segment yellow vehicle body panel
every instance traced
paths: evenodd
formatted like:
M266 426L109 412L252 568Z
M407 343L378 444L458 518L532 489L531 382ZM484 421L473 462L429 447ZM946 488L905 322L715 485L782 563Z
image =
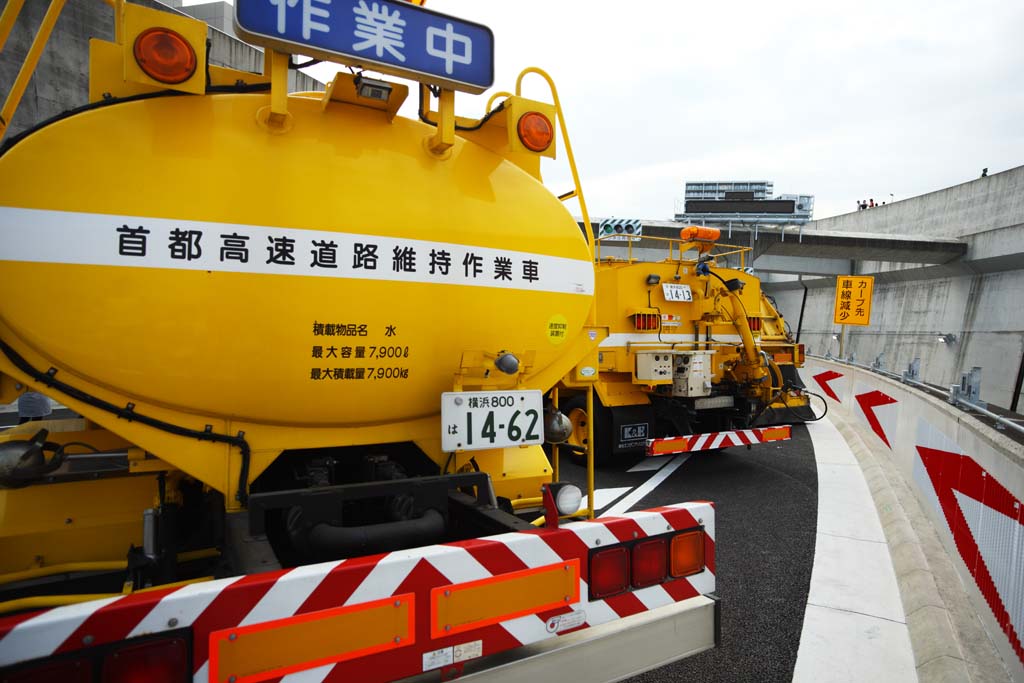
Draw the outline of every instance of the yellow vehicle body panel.
M284 449L432 439L439 435L439 394L452 388L466 357L492 357L501 350L532 360L517 377L487 376L487 388L549 388L596 344L583 330L593 301L593 275L586 241L565 207L532 176L494 152L457 137L451 155L440 161L422 146L433 128L372 109L303 97L288 98L294 126L286 134L272 134L256 123L256 113L270 102L267 94L172 96L122 103L85 112L45 127L18 142L0 160L0 212L9 246L33 231L35 218L66 231L77 223L110 225L99 258L36 257L0 261L0 337L39 370L56 369L58 378L121 407L134 402L135 410L178 425L232 435L243 431L253 450L250 481ZM249 243L249 262L227 270L120 258L117 228L170 221L203 234L198 245L209 255L218 254L224 236L257 229ZM240 460L228 445L188 440L121 419L54 392L60 401L219 490L231 492ZM336 254L338 269L327 276L310 266L317 256L301 242L293 252L296 272L267 274L271 245L256 242L269 231L301 230L318 240L401 241L417 248L414 274L398 272L391 253L378 252L376 277L354 277L352 252ZM450 274L476 272L472 282L449 283L430 265L431 253L447 246L484 254L477 263L450 262ZM40 387L3 357L0 370L33 389ZM170 253L167 237L147 244L149 255ZM539 262L539 278L530 280L525 261ZM388 358L367 358L371 348L387 349ZM497 269L501 254L512 260L502 276ZM335 327L339 335L317 334L319 324ZM553 336L552 321L565 326Z
M140 547L142 540L141 510L151 507L157 493L156 474L148 476L114 478L95 481L88 480L15 489L0 489L0 528L3 532L0 542L0 574L22 571L34 566L46 566L77 562L109 561L123 559L129 543Z
M777 394L781 385L776 372L766 366L759 354L765 351L775 363L802 365L802 357L797 345L787 335L783 318L762 293L759 278L743 270L712 265L718 277L697 274L695 260L683 260L680 249L671 241L673 257L654 262L609 258L599 260L596 265L597 323L608 327L609 335L600 345L599 378L595 387L604 406L613 407L647 404L656 383L635 377L636 352L644 350L661 349L676 351L713 350L714 354L710 368L714 385L727 380L742 385L745 396L779 407L807 405L808 397L788 395L782 401ZM675 301L667 299L662 284L689 286L691 301ZM654 328L638 329L636 319L642 315L658 321ZM744 347L744 338L749 333L757 358L752 364ZM743 286L731 297L723 281L738 280Z

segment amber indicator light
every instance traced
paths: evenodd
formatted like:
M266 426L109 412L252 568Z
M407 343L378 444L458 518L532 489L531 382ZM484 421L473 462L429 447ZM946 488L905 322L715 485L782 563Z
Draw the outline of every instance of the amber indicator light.
M517 126L518 136L525 147L534 152L542 152L549 148L554 138L554 131L551 121L544 115L538 112L528 112L520 117Z
M150 77L165 84L177 84L188 80L195 72L197 65L196 53L191 46L180 34L165 28L151 28L139 34L134 43L134 55L139 67Z

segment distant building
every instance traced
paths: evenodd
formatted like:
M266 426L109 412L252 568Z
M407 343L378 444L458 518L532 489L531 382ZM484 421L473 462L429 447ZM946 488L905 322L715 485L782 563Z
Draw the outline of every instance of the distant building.
M761 180L757 181L709 181L689 182L685 183L685 198L681 206L677 204L675 215L677 221L717 226L725 226L729 224L760 224L791 225L807 223L813 218L814 196L789 194L774 196L774 182Z
M233 6L227 2L220 0L187 6L183 5L184 0L162 0L171 7L200 20L204 21L210 26L237 39L239 37L234 33L233 22Z

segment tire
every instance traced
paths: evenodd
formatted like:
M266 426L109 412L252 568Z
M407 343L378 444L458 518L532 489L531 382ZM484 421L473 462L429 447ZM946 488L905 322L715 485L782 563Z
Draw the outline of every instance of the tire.
M612 462L613 456L611 411L601 404L595 392L594 399L594 422L593 426L595 443L594 461L595 467L604 467ZM567 444L573 447L587 449L587 428L588 418L586 410L586 395L576 395L559 408L568 417L573 428ZM586 454L578 452L574 449L566 449L570 455L570 459L577 465L586 467Z

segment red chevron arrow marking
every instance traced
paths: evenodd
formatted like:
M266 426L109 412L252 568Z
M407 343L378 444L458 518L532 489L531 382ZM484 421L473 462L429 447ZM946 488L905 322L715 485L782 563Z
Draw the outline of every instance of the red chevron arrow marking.
M875 407L896 403L896 399L880 391L875 390L855 397L872 429L881 440L891 449L892 447L874 411Z
M833 370L829 370L812 376L813 378L827 395L832 399L838 402L842 402L838 396L828 383L833 380L842 377L843 375Z
M1003 600L1008 600L1013 604L1015 597L1019 597L1011 579L1008 584L1005 574L1002 579L1002 595L993 575L1000 576L1000 566L988 567L985 555L957 498L957 494L971 507L992 512L984 517L997 517L996 513L1024 525L1024 506L988 472L969 457L947 451L917 446L917 450L935 492L958 551L1019 659L1024 663L1024 648L1019 634L1013 620ZM993 539L990 538L985 550L990 554L989 562L999 554L992 552ZM977 527L982 523L978 520L974 520ZM989 532L997 527L988 526Z

